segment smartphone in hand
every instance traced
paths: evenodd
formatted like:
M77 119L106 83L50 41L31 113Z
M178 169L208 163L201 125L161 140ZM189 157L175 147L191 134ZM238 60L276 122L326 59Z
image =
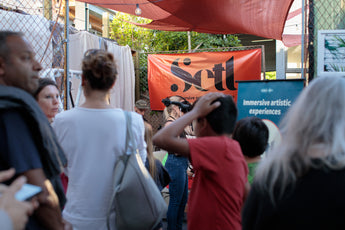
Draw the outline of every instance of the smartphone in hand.
M27 201L31 199L33 197L41 192L42 192L42 188L38 186L30 184L24 184L21 189L17 192L16 191L15 198L19 201Z

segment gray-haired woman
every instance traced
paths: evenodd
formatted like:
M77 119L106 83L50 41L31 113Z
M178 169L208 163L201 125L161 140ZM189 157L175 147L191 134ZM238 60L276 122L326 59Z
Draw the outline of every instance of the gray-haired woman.
M243 230L256 229L278 229L282 230L315 229L345 229L345 103L345 77L319 77L306 87L291 108L282 122L281 128L282 136L282 142L270 151L267 157L258 167L252 188L243 209L242 218Z

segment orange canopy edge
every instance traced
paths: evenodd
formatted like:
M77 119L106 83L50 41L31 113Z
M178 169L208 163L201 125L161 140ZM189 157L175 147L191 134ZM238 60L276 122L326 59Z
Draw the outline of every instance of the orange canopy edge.
M289 10L294 0L216 0L212 1L208 0L81 0L79 1L135 15L136 3L142 11L141 17L154 20L148 24L138 24L141 26L151 29L171 31L194 31L203 33L222 34L249 34L278 40L282 40L282 34Z

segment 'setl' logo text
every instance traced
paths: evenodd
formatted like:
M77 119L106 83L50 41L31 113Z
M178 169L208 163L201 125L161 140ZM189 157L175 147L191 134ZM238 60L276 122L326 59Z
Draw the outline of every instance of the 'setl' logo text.
M202 71L207 71L207 78L214 79L214 86L218 91L222 91L227 90L223 86L223 80L222 75L223 71L226 71L226 76L225 80L227 89L230 90L236 90L234 83L234 56L225 62L225 69L222 64L223 63L215 64L212 71L208 69L203 69L196 72L194 76L184 70L180 67L178 62L181 58L177 58L171 65L171 70L172 74L181 79L185 82L185 86L183 92L188 91L193 84L196 89L202 91L209 91L206 89L202 88L201 79L201 75ZM183 65L187 66L191 64L191 59L186 57L183 61ZM171 84L171 91L175 92L178 90L178 86L175 84Z

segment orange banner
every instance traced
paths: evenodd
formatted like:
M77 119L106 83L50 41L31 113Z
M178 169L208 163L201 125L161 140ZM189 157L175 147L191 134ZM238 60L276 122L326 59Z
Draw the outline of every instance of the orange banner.
M161 99L175 95L182 96L192 103L199 97L209 92L220 92L231 95L237 100L237 85L236 81L251 80L260 80L261 76L261 49L252 49L252 50L221 52L209 52L178 54L160 54L148 55L148 82L151 110L163 110L164 106Z

